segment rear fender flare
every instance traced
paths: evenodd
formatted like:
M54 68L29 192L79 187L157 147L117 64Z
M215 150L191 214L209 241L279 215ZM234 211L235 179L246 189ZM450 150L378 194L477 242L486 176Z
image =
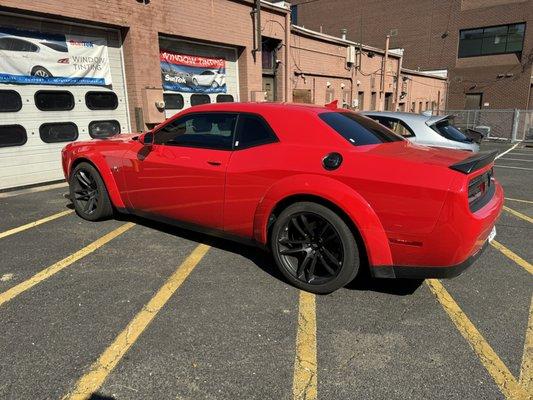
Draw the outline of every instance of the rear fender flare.
M392 265L392 258L387 236L377 215L363 197L347 185L329 177L317 175L303 174L286 178L274 184L259 203L254 219L254 239L261 244L268 244L268 237L269 221L273 211L280 202L292 196L305 195L318 197L336 205L349 217L359 232L364 242L370 265Z
M75 166L81 162L87 162L93 165L99 172L106 186L110 200L114 207L119 208L126 208L125 204L120 195L120 193L114 177L109 166L101 155L94 153L90 155L84 154L77 157L73 158L69 172L69 179L71 173Z

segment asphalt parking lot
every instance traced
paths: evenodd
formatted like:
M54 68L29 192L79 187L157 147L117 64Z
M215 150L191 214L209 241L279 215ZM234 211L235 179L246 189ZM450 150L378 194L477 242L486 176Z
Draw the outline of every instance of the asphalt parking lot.
M497 238L474 266L455 279L440 281L396 281L364 279L325 297L303 293L284 282L269 255L253 248L136 218L91 223L78 218L68 207L64 187L18 193L0 193L0 327L0 398L9 399L256 399L531 399L533 391L533 149L517 146L497 159L495 174L504 187L507 205L497 226ZM486 145L506 152L512 146Z

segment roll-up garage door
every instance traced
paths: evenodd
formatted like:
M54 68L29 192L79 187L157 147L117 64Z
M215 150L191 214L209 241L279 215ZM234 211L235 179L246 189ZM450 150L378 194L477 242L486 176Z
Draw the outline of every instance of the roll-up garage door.
M109 136L130 130L120 34L117 30L71 24L54 20L30 18L18 15L0 13L0 116L0 189L29 185L62 179L60 151L68 142ZM83 68L103 68L103 71L80 72Z
M159 42L161 58L162 85L164 89L165 111L165 116L169 117L186 108L199 104L221 102L234 102L239 101L239 89L237 49L231 47L202 44L195 42L164 37L160 37Z

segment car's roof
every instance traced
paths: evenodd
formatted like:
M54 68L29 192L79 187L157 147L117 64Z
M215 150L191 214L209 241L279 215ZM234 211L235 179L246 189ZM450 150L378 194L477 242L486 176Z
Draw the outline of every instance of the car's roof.
M212 103L195 106L188 110L193 111L236 111L241 112L282 111L284 112L293 110L296 111L306 111L314 113L319 113L336 110L327 107L310 104L308 104L277 102L229 102L225 103ZM338 109L339 111L343 111L343 109Z
M450 117L447 115L434 115L436 116L413 113L405 112L381 111L364 111L360 114L367 115L371 115L387 117L396 118L400 119L404 121L411 121L424 122L429 125L431 125L441 120Z

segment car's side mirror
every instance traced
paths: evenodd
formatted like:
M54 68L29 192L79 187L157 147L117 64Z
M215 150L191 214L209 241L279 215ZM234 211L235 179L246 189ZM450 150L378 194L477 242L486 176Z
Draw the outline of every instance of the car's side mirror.
M153 132L149 131L148 132L141 134L138 139L139 143L140 143L145 146L151 146L153 143L153 139L154 135Z

